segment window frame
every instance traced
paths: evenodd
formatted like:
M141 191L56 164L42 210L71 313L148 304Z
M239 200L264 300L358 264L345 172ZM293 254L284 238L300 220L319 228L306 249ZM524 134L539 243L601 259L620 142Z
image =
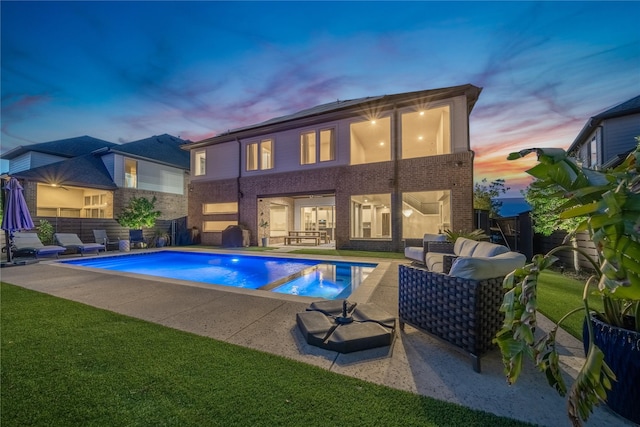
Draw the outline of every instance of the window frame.
M123 184L124 188L131 188L138 189L138 161L132 158L124 157L124 164L123 171L124 177ZM128 162L129 164L134 163L134 174L127 173L127 166ZM130 181L134 184L132 185L128 185ZM127 179L128 176L131 176L130 180Z
M259 170L269 170L274 168L274 156L275 144L273 138L266 138L261 140L247 143L245 151L245 169L247 172L251 172ZM264 158L268 158L267 162ZM270 147L267 149L267 144Z
M316 129L302 131L300 134L300 165L310 165L328 162L335 161L336 157L335 141L336 129L335 127L325 127ZM323 133L328 132L330 135L328 147L329 155L327 156L325 152L325 148L323 144ZM305 154L305 143L310 146L306 150L306 157ZM305 142L304 137L309 135L309 137Z
M453 107L449 102L444 102L417 109L415 108L401 111L399 115L400 141L400 159L408 159L444 155L453 153ZM443 124L440 128L431 126L427 123L423 124L419 129L405 129L405 121L411 119L415 121L411 116L415 115L422 116L442 109L440 118L444 114L448 122ZM415 140L408 140L415 135L409 135L409 130L418 131L419 142ZM437 137L434 140L426 140L429 135ZM437 138L442 138L441 142ZM427 121L432 119L425 118ZM424 142L421 138L425 138Z
M350 223L350 233L349 238L352 240L381 240L388 241L393 239L393 217L392 200L391 193L378 193L374 194L354 194L350 195L349 219ZM381 199L383 203L382 207L377 207L374 202L376 198ZM364 209L368 211L369 221L365 221ZM384 222L385 218L384 214L387 215L388 222L386 228ZM389 235L383 235L382 233L388 227ZM370 230L367 237L365 230ZM379 236L377 234L378 228L381 232ZM369 227L365 227L364 224L369 224ZM387 212L382 211L387 210Z
M317 163L317 157L316 153L317 149L317 130L311 130L309 131L304 131L300 133L300 165L306 165L313 164Z
M200 151L196 151L194 155L194 176L202 176L206 175L206 150L202 150Z

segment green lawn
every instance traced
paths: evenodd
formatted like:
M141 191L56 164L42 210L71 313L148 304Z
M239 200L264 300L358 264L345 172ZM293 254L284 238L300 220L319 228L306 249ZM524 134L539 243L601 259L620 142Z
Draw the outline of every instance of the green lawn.
M567 313L571 310L583 306L582 299L583 289L585 282L568 277L556 272L548 271L543 271L540 276L538 287L538 302L540 312L554 321L558 321ZM584 316L584 310L572 315L561 323L561 327L578 339L582 340L582 331ZM589 298L589 305L591 309L602 310L603 306L601 300L598 296L592 295Z
M332 373L322 369L280 357L194 335L3 283L1 287L1 383L0 398L2 405L0 423L3 427L20 426L342 426L518 426L527 424Z

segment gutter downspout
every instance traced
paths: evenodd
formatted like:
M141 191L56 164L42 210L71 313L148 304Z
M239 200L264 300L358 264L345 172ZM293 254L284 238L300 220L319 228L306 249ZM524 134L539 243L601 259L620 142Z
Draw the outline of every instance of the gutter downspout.
M402 198L399 191L399 166L400 154L399 131L399 125L397 104L393 103L393 131L392 138L394 146L393 154L394 158L393 167L393 183L392 187L393 191L392 203L395 198L395 209L393 210L392 221L392 231L393 235L392 242L392 248L395 252L401 249L402 231Z
M242 149L241 140L238 138L235 139L238 144L238 152L239 156L238 159L238 172L236 180L237 182L237 190L238 212L237 214L238 218L238 223L240 223L241 214L241 200L244 196L241 190L242 165Z

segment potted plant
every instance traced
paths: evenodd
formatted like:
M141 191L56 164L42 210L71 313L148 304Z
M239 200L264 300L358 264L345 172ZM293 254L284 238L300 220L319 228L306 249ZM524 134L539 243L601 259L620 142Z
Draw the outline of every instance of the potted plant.
M568 415L574 425L581 425L599 402L606 402L611 409L636 423L640 422L640 311L640 137L639 144L620 166L606 171L597 171L579 167L562 149L530 149L511 154L508 158L514 160L536 152L539 164L526 171L537 180L531 185L556 191L555 196L566 198L560 214L561 219L584 217L568 236L587 230L596 247L597 260L583 250L570 244L557 247L545 255L536 255L530 264L511 273L503 280L506 291L501 309L505 314L504 324L495 339L501 350L508 382L514 383L520 374L524 357L528 355L546 376L549 383L563 396L568 392L561 374L555 336L558 326L568 315L582 310L586 318L583 337L586 359L568 394ZM537 289L538 277L541 271L550 267L557 259L554 254L563 251L577 251L589 261L593 268L593 276L586 282L583 294L583 306L570 312L560 320L553 330L536 338ZM598 313L591 310L586 299L592 290L602 298L604 310Z
M468 232L460 230L456 232L445 228L444 233L446 236L447 241L454 243L459 237L463 237L471 240L480 241L484 240L488 240L491 238L481 229L476 229L472 231Z
M154 196L150 201L144 197L132 197L127 206L122 211L117 219L118 223L122 226L130 229L131 230L142 230L143 226L149 228L154 227L157 219L161 214L161 212L155 209L156 197ZM128 247L129 245L125 245L121 244L121 246Z
M42 243L46 245L50 245L54 243L54 229L51 223L45 219L41 219L37 228L37 233L38 237Z
M154 231L153 239L153 243L155 247L163 247L167 244L169 240L169 236L168 232L162 229L156 228Z
M262 235L263 233L262 242L262 246L266 248L269 244L269 238L267 235L267 227L269 226L269 222L265 221L262 217L259 224L259 227L263 229Z

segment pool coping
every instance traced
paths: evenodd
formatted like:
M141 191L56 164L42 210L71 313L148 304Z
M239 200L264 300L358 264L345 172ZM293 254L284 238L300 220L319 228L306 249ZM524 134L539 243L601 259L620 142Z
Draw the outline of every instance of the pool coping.
M164 248L139 249L134 252L116 252L97 255L100 257L110 257L142 255L147 253L162 252L190 252L220 254L231 254L256 257L314 259L312 260L338 262L377 264L375 268L347 299L352 302L359 303L365 303L369 302L373 293L384 275L391 266L391 262L381 258L367 257L346 257L326 255L297 254L289 252L250 252L239 250L182 247L178 248ZM64 268L76 269L82 271L89 271L128 278L154 280L165 283L209 289L246 295L256 296L293 302L307 303L323 298L317 297L299 296L273 292L266 290L241 288L193 281L140 274L74 265L64 262L81 258L68 258L63 260L59 259L43 261L41 263Z

